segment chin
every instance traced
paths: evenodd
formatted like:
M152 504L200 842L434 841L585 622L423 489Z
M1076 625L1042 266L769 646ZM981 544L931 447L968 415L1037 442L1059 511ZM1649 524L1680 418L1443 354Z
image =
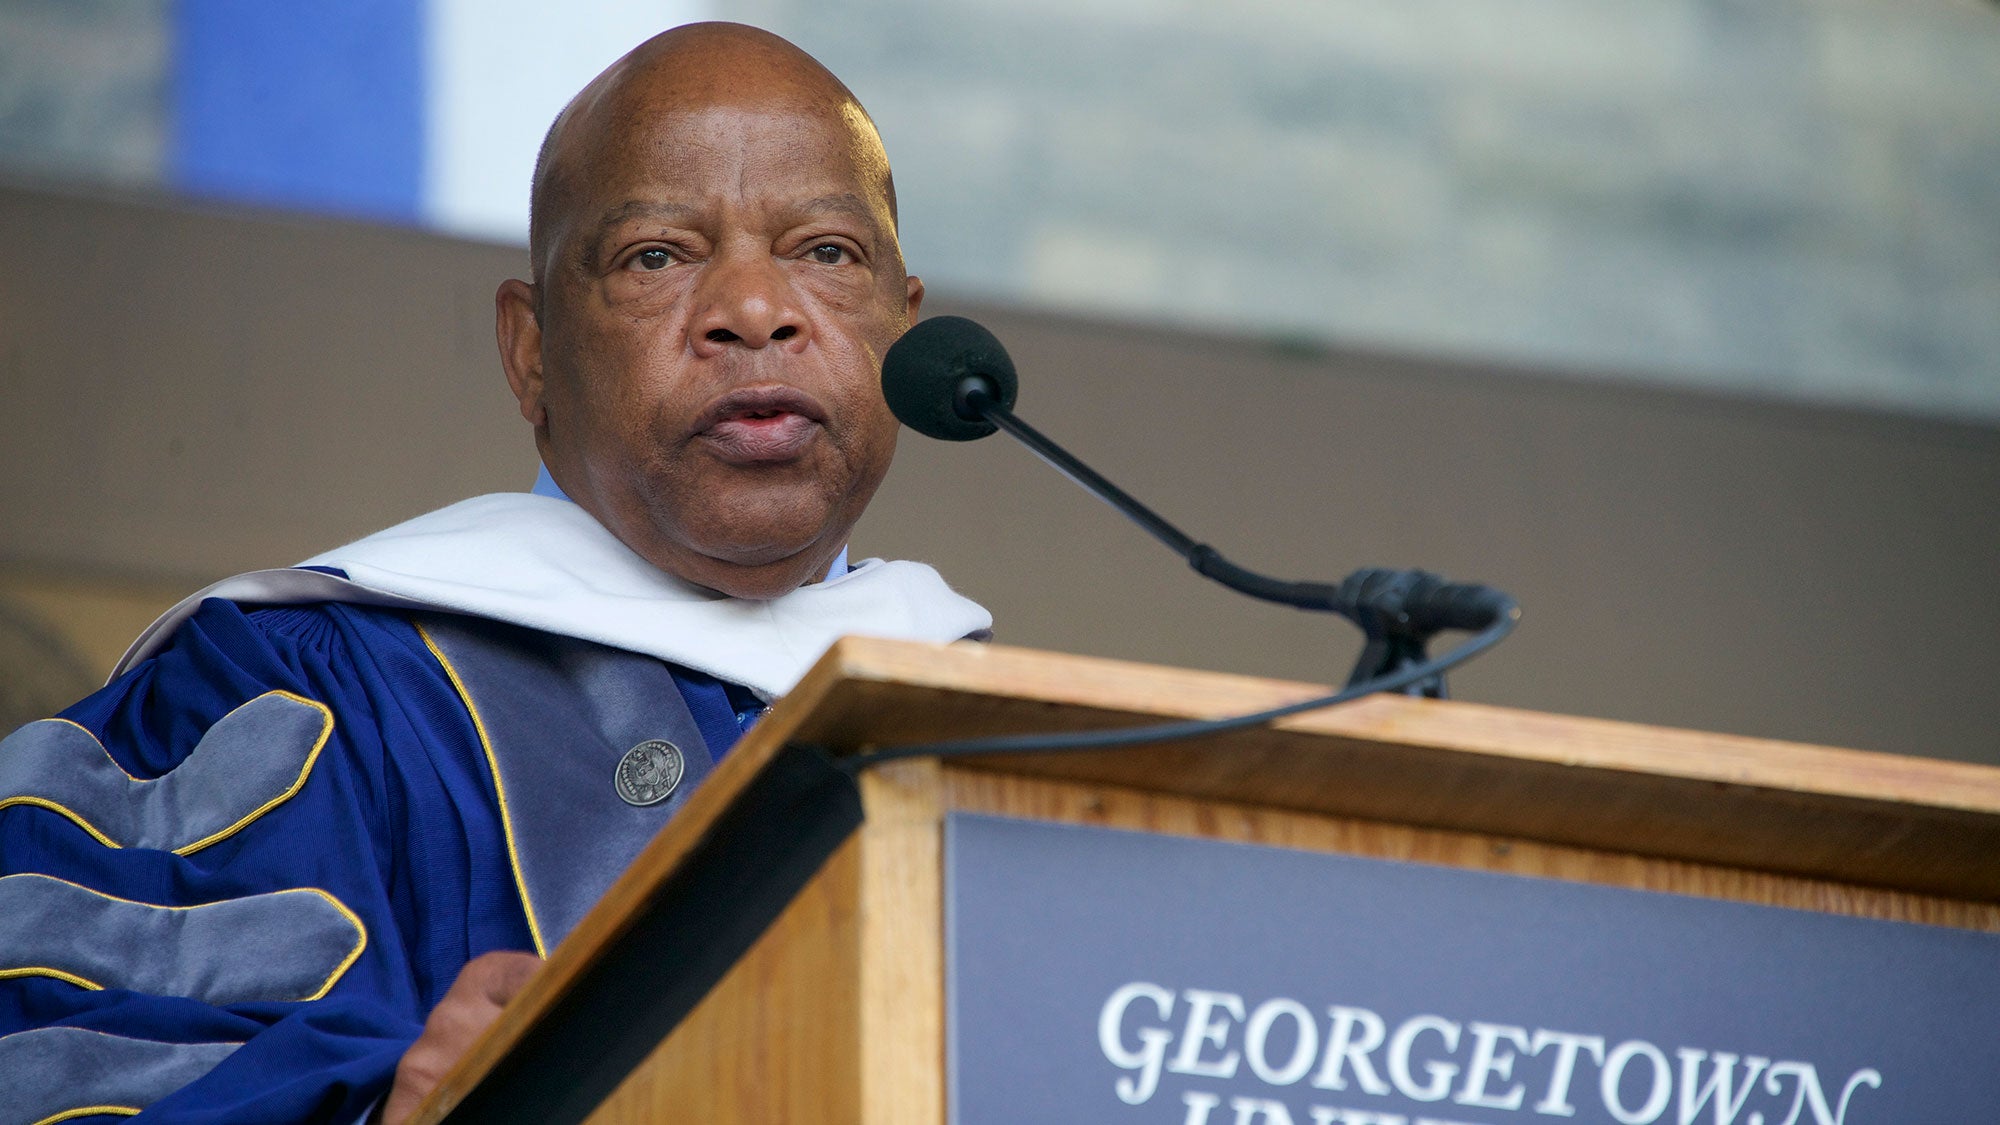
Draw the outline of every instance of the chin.
M702 572L682 576L732 596L762 600L780 596L800 586L821 580L840 546L823 526L815 526L810 533L693 544L697 558L689 561Z
M689 481L678 494L698 498L694 503L657 502L645 505L643 518L633 526L650 542L638 552L663 569L695 583L740 598L770 599L824 578L827 567L840 550L860 513L851 490L831 487L823 476L802 482L794 480L746 482L734 473L719 478Z
M749 600L768 600L780 597L824 577L825 568L831 560L817 563L805 557L795 557L760 565L747 565L714 561L708 569L709 573L690 579L702 585L732 597Z

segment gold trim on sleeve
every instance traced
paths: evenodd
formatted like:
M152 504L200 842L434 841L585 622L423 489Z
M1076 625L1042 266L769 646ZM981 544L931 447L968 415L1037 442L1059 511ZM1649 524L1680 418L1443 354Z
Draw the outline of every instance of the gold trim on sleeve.
M506 798L505 786L487 731L477 707L455 668L420 622L412 622L426 645L446 674L466 709L474 726L492 776L498 801L509 861L526 916L536 954L546 958L547 951L518 854L515 834Z

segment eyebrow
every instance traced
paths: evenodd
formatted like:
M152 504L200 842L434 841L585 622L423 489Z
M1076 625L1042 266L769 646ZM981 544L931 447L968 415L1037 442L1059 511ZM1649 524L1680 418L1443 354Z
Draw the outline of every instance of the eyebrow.
M801 212L826 212L847 213L871 219L875 217L875 208L861 196L855 193L841 193L821 196L808 200L799 205Z
M607 210L598 220L594 234L599 237L616 225L635 218L652 218L672 220L683 220L697 215L700 209L690 204L650 200L629 200ZM872 218L876 211L863 196L852 192L823 195L804 201L798 205L798 210L806 213L823 212L847 213Z
M576 243L578 265L587 270L598 268L601 245L606 235L619 225L634 219L657 219L669 221L685 220L695 215L698 209L688 204L653 200L628 200L606 210L597 220L588 237L580 240Z
M640 200L629 200L608 210L598 219L594 233L594 237L600 237L609 230L619 224L635 218L654 218L676 220L689 218L697 212L697 208L688 204L662 201Z
M580 244L580 257L585 268L595 268L600 247L605 236L620 224L636 219L656 219L668 221L684 221L699 216L701 208L690 204L655 200L628 200L606 210L598 219L590 237ZM877 212L867 199L856 193L846 192L818 196L799 203L796 210L801 214L846 214L873 222Z

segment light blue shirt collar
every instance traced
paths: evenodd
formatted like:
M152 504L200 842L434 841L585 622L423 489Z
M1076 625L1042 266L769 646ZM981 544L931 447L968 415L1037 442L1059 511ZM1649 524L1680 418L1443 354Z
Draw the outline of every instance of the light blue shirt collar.
M571 500L554 480L548 469L544 466L538 466L538 476L531 490L532 494L564 500Z
M545 466L540 466L537 478L531 490L532 494L568 501L572 499L565 494ZM830 568L826 578L830 580L845 575L848 571L848 550L844 545Z

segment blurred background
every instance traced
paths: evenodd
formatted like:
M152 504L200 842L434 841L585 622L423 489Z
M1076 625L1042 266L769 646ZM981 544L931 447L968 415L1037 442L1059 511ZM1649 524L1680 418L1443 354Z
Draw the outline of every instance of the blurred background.
M2000 516L2000 5L1987 0L1272 0L1231 4L1127 0L568 0L356 0L336 6L217 0L0 0L0 725L42 716L88 689L155 612L216 577L295 559L468 494L527 487L536 462L495 360L490 301L500 278L524 275L527 183L541 133L570 94L639 39L691 18L739 19L785 33L843 77L875 115L897 169L906 256L940 310L979 316L1005 339L1023 371L1022 414L1198 537L1280 576L1334 579L1361 565L1421 566L1511 589L1527 608L1517 637L1453 679L1457 695L1498 704L1908 753L2000 762ZM1353 629L1216 591L1005 439L958 448L905 436L898 469L857 534L856 554L925 558L995 610L1003 642L1322 682L1344 678L1358 641Z

